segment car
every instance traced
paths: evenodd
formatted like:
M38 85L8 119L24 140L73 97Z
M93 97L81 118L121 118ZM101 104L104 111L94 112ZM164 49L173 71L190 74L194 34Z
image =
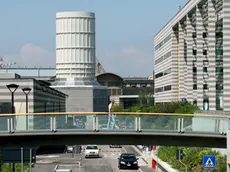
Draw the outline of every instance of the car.
M98 157L99 159L100 155L100 150L102 149L99 149L97 145L87 145L85 149L84 148L85 154L85 158L92 157Z
M55 172L72 172L72 170L70 169L56 169Z
M138 158L135 155L134 153L122 153L118 159L118 168L121 169L139 169L138 160L137 162Z
M68 153L72 153L73 151L73 146L66 146L67 152Z
M110 148L122 148L122 146L120 145L109 145Z

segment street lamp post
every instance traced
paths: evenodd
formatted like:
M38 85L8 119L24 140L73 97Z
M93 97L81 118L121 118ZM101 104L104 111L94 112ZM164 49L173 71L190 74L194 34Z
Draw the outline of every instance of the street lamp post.
M26 96L26 113L28 113L28 96L31 90L31 88L25 87L27 88L23 88L22 90ZM28 130L28 115L26 115L26 130Z
M6 85L6 86L9 90L11 93L11 112L12 114L15 113L14 102L14 94L17 89L18 89L19 85L15 84L8 84L10 85ZM15 163L13 163L13 172L15 172Z
M14 84L8 84L10 85L6 85L6 86L9 90L11 93L11 112L12 114L15 113L14 106L14 94L17 89L19 86L20 85Z

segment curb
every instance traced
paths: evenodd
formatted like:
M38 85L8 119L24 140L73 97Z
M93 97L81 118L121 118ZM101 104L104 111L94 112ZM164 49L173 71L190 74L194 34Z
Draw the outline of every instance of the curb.
M140 149L136 146L132 145L131 147L137 152L140 154L143 154ZM142 157L141 157L143 161L147 164L149 163Z

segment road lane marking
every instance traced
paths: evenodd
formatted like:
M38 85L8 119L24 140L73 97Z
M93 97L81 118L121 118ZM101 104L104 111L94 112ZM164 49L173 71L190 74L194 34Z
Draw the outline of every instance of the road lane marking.
M141 172L143 172L143 170L141 168L137 169Z

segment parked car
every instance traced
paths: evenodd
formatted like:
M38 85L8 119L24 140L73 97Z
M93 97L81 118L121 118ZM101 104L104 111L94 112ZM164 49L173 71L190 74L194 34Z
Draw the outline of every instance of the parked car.
M138 162L137 160L139 159L134 155L136 154L130 153L122 153L118 159L118 168L121 169L139 169Z

